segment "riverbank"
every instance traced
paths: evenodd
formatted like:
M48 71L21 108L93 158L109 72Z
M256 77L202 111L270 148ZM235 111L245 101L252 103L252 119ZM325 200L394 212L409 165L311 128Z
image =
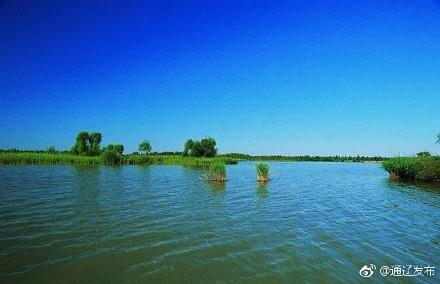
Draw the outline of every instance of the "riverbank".
M271 161L294 162L305 162L303 161L312 162L374 162L383 162L389 158L378 156L342 156L338 155L332 156L312 156L308 155L298 156L269 155L256 155L256 156L240 153L227 153L220 156L224 157L233 158L242 160L255 161Z
M60 165L64 164L69 165L104 165L105 163L100 156L79 156L66 153L49 153L45 152L41 153L31 152L0 152L0 164L15 165L30 165L35 164L56 165ZM120 165L147 165L152 164L175 165L198 166L204 166L215 160L220 160L228 164L237 164L238 160L236 159L223 157L209 158L201 158L177 156L173 155L168 156L164 155L122 155L120 161Z
M390 174L390 178L404 179L408 180L421 181L436 182L440 182L440 156L426 156L424 157L400 157L392 158L383 162L383 168Z

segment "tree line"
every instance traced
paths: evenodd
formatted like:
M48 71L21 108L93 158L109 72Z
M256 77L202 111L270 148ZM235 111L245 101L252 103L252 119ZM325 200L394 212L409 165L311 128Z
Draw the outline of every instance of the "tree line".
M119 163L124 151L124 145L120 144L110 144L107 146L101 148L102 134L98 132L89 133L86 131L80 131L77 136L73 147L72 147L70 152L75 155L88 156L102 156L105 162L113 164ZM181 155L185 157L206 157L208 158L217 156L216 140L211 137L205 137L199 141L197 140L189 139L185 142L183 152L169 152L155 153L160 155L164 155L168 154L173 155ZM141 154L145 155L151 154L152 146L148 140L143 140L138 146L138 152L132 153L136 155Z
M257 155L255 156L247 154L239 153L227 153L220 156L225 157L244 160L255 161L304 161L341 162L355 162L382 161L387 159L386 157L376 156L342 156L338 155L330 156L316 156L304 155L294 156L272 155Z
M102 136L101 132L93 132L81 131L76 135L75 143L69 151L58 151L52 146L45 150L0 149L0 152L16 152L14 153L27 152L42 153L46 152L51 154L60 153L69 153L80 156L102 156L104 160L114 164L121 160L124 150L124 145L120 144L110 144L101 148ZM213 157L218 156L217 144L214 138L210 137L206 137L200 140L188 139L184 144L183 151L152 152L152 146L148 140L143 140L138 146L138 151L130 155L140 155L171 156L198 157ZM318 161L351 162L380 161L388 159L387 157L377 156L341 156L337 155L333 156L312 156L308 155L294 156L272 155L262 155L254 156L243 153L227 153L220 155L222 157L245 160L263 160L286 161ZM428 151L417 152L417 156L432 156ZM437 137L436 143L440 145L440 132Z

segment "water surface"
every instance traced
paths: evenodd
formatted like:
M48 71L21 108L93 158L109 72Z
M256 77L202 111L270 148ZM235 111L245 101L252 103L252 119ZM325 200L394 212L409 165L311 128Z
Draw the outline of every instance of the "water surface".
M283 283L301 282L318 283L355 282L367 281L358 276L359 270L364 264L387 265L440 265L440 190L427 186L423 187L391 182L379 164L317 163L271 163L273 178L266 186L256 183L254 164L249 162L228 166L228 180L224 185L208 183L199 179L200 170L178 166L134 166L112 167L38 166L0 166L0 283L170 283L196 282ZM438 283L438 275L434 277L400 278L400 282ZM393 280L382 276L377 272L368 281L379 283Z

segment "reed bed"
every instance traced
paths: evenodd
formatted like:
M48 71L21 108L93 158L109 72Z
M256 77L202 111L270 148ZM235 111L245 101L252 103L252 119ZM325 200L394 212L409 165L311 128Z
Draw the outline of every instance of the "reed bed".
M223 161L219 160L214 160L205 168L203 172L202 179L209 181L213 181L222 182L226 181L226 165Z
M404 179L421 181L440 182L440 157L436 156L428 156L426 157L400 157L392 158L388 160L384 161L382 165L385 170L389 172L391 178L397 178Z
M21 165L41 164L52 165L72 164L79 165L104 165L105 161L99 156L79 156L66 153L57 153L53 154L45 152L38 153L36 152L0 152L0 164ZM215 161L219 161L228 164L235 164L238 162L236 159L219 157L211 158L198 158L192 157L153 155L128 155L126 156L122 156L119 164L126 165L140 165L153 164L174 165L197 166L201 167L206 166Z
M257 178L258 182L267 182L269 179L269 165L264 163L257 163L256 166Z
M226 164L237 164L238 162L236 159L219 157L212 158L196 157L191 157L175 156L171 155L169 156L159 155L155 156L151 155L131 155L126 158L127 160L127 164L135 165L140 164L152 164L175 165L179 165L192 166L205 167L209 165L214 162L220 162Z
M52 165L67 164L90 165L98 165L103 163L100 157L79 156L63 153L47 153L21 152L17 153L9 152L2 152L0 155L0 164L21 165L41 164Z

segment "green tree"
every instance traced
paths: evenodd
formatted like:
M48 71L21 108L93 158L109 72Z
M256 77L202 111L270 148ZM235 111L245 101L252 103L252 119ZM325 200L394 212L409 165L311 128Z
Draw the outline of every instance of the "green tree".
M108 146L103 149L103 151L114 151L119 154L122 155L124 150L124 146L120 144L109 144Z
M109 151L113 151L114 149L114 145L112 144L108 144L110 145L106 145L108 146L103 149L104 151L108 150Z
M437 136L437 140L436 143L440 144L440 132Z
M114 150L110 150L106 148L101 154L101 157L105 164L108 165L116 165L121 163L121 156L113 149Z
M55 154L56 152L55 147L54 146L50 146L47 150L48 153L51 154Z
M116 144L115 146L114 144L114 150L120 155L122 155L124 150L124 146L120 144Z
M122 160L122 155L124 150L124 146L120 144L109 144L108 146L103 149L101 153L101 157L106 165L113 165L120 164Z
M422 157L432 156L431 155L430 153L426 151L422 151L422 152L417 153L417 156Z
M89 136L88 132L84 131L83 131L79 133L76 138L76 142L72 149L74 154L79 155L87 155L89 151Z
M199 141L195 141L193 144L193 146L190 151L189 155L192 157L200 157L204 156L204 150L200 142Z
M184 147L183 156L188 156L190 152L193 148L194 144L194 141L191 139L189 139L185 142Z
M102 138L102 137L101 133L96 132L89 134L89 145L90 143L89 151L89 155L92 156L96 156L100 154L100 145Z
M200 141L201 146L203 149L203 156L206 157L214 157L217 153L217 149L215 148L216 144L216 142L213 138L209 137L206 137Z
M148 140L145 140L140 143L138 148L139 152L143 153L148 154L150 153L152 149L151 145Z
M190 139L187 140L184 145L184 149L182 153L183 156L200 157L212 157L216 156L217 152L216 146L216 142L213 138L209 137L205 137L207 138L204 138L199 141L197 141Z

